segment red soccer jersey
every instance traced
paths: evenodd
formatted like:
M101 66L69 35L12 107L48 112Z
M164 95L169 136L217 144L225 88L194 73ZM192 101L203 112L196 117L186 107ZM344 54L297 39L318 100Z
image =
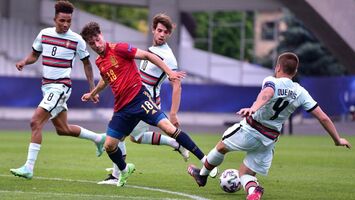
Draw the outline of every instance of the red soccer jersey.
M113 93L115 99L114 104L114 111L116 112L129 103L137 94L142 87L142 83L141 78L136 65L134 59L137 49L126 43L107 43L106 45L105 56L99 56L96 60L96 64L99 69L101 76L108 81Z

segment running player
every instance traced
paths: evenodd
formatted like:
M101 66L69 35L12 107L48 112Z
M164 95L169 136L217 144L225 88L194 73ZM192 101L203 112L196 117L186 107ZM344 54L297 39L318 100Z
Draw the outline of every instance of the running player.
M126 43L107 43L104 39L99 26L96 22L89 22L83 29L81 33L84 39L95 52L99 55L96 61L96 64L100 72L102 78L94 89L89 93L83 95L82 100L86 101L90 100L94 102L98 102L97 94L103 90L108 85L110 85L115 99L114 113L108 126L105 147L106 151L111 159L118 167L121 170L117 186L122 186L126 183L127 179L135 170L135 166L130 163L126 164L122 155L122 152L118 146L119 141L123 141L131 133L134 128L141 120L147 123L158 127L192 153L200 160L204 160L205 156L203 153L187 134L174 126L167 118L163 112L158 108L146 88L142 84L142 80L134 61L134 58L148 60L161 68L166 73L170 80L180 79L185 76L185 72L174 72L157 56L148 52L133 47Z
M43 74L42 85L43 98L32 117L30 124L32 132L31 141L29 145L28 152L27 161L22 167L15 169L10 169L11 174L28 179L33 178L33 171L37 157L41 147L42 139L42 128L50 118L59 136L71 136L91 140L96 144L97 149L96 154L100 157L104 150L103 146L105 139L105 134L97 134L80 126L68 124L67 119L67 112L68 108L66 103L70 96L71 92L71 81L70 76L76 54L82 60L86 76L91 90L94 88L93 74L88 52L86 49L86 45L80 35L70 30L70 28L74 7L69 1L58 1L55 5L55 15L54 19L55 27L47 28L40 31L32 46L33 50L28 56L16 64L17 70L22 71L26 65L32 64L36 62L42 53Z

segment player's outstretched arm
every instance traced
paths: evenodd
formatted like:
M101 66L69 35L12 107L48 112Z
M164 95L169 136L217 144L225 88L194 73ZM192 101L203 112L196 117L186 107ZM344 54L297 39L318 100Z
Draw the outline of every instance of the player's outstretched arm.
M321 123L324 128L332 138L336 146L344 146L350 149L351 148L351 144L344 138L341 138L338 133L333 122L330 119L327 114L323 112L321 108L318 105L318 107L314 109L311 113L314 117L316 117L319 122Z
M170 82L172 86L172 101L169 115L169 119L174 126L179 127L180 127L179 121L177 115L180 106L181 98L181 81L177 79L173 80L170 80Z
M251 115L257 111L260 108L264 105L271 99L274 94L274 89L270 87L265 87L267 88L262 89L258 95L256 100L253 104L252 107L248 108L243 108L239 111L236 113L243 116L244 117L250 116Z
M94 79L93 71L91 63L88 57L82 60L83 64L86 77L89 84L89 88L91 92L93 90L95 86Z
M135 57L135 58L139 59L143 59L148 60L160 68L168 75L169 79L169 80L180 79L184 78L186 76L186 72L180 71L173 71L157 56L153 54L143 50L139 49L138 48Z
M35 63L38 59L41 53L40 52L32 51L31 53L22 60L16 63L16 68L20 71L22 71L25 65L27 65Z
M107 83L102 77L96 86L90 93L86 93L82 96L81 100L85 102L90 100L94 102L94 103L98 103L99 101L98 94L108 85L108 81Z

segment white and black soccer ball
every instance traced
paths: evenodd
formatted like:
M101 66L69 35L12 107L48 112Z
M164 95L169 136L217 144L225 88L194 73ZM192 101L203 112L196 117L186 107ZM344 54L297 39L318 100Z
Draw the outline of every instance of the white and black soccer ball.
M220 186L222 190L228 193L233 193L238 191L242 188L239 176L239 171L235 169L227 169L221 174L220 179Z

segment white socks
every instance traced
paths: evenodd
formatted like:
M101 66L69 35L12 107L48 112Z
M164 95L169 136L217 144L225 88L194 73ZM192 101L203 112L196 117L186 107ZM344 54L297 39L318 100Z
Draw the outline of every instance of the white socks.
M216 148L213 148L206 157L206 156L201 160L203 164L203 166L200 172L200 175L204 176L209 174L210 170L207 169L204 164L207 158L208 163L214 166L218 166L219 165L223 162L224 158L224 154L218 152Z
M160 135L160 139L159 144L153 143L156 142L154 141L159 142L155 140L156 138L153 138L153 134L155 132L144 132L142 137L141 144L149 144L162 145L166 145L170 146L175 149L176 149L180 146L179 145L176 141L176 140L170 137L163 135L160 134L161 133L156 133L154 134L157 138L158 135L158 134Z
M34 143L30 143L29 146L28 151L27 162L26 160L25 166L32 171L33 171L34 166L39 152L40 150L41 144Z
M79 126L81 130L79 136L79 138L82 138L90 140L96 143L100 142L102 138L101 134L98 134L92 131L91 131Z
M125 141L119 141L118 146L119 147L121 151L123 156L126 156L126 148ZM114 162L113 164L113 170L112 175L117 178L119 177L120 171L118 167Z
M247 175L249 174L245 174L241 176L240 179L242 185L244 189L247 193L247 194L251 194L255 189L255 187L253 187L253 186L248 189L248 191L246 191L246 184L248 184L250 182L254 182L258 185L259 185L257 181L257 178L255 176Z

